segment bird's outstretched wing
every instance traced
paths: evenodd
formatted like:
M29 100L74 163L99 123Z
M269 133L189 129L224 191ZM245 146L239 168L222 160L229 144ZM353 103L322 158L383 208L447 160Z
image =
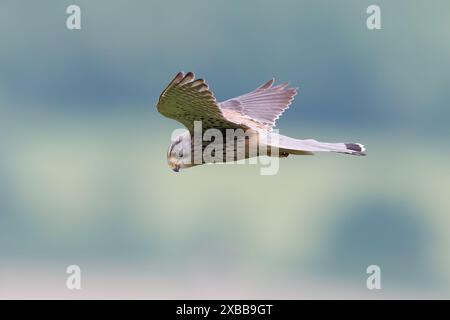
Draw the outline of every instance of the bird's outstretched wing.
M194 127L194 121L201 121L203 131L212 128L219 128L223 129L230 128L235 129L241 127L238 123L233 122L225 117L214 96L203 79L195 79L194 73L188 72L185 76L183 72L179 72L162 93L157 104L157 110L163 115L169 118L176 120L186 126L192 135Z
M251 92L222 102L218 105L224 110L232 110L250 118L257 122L262 124L269 130L275 126L275 122L290 105L297 93L297 88L289 87L289 83L284 83L273 87L274 80L272 79Z

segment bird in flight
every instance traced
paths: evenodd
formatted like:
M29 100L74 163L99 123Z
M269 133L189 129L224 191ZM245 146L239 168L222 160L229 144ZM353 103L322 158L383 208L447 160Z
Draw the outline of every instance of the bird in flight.
M210 161L201 155L199 160L194 158L195 150L205 151L209 141L200 141L200 149L196 148L195 138L197 123L201 123L200 136L212 128L222 132L229 130L240 130L245 131L244 144L246 148L242 153L237 150L235 138L231 141L213 140L220 143L224 154L227 152L232 153L232 157L227 157L221 162L234 161L260 155L284 157L291 155L310 155L316 152L333 152L359 156L364 156L365 149L363 145L358 143L330 143L320 142L312 139L300 140L272 132L276 121L292 102L297 92L297 88L289 87L289 83L284 83L274 86L274 80L270 80L249 93L221 102L217 102L213 93L203 79L196 79L192 72L185 73L179 72L162 92L157 103L157 109L162 115L180 122L189 130L172 139L167 154L167 160L170 167L177 172L181 169L216 161ZM256 153L252 153L248 150L253 140L257 142L265 148L257 149ZM262 154L261 150L265 150L267 154Z

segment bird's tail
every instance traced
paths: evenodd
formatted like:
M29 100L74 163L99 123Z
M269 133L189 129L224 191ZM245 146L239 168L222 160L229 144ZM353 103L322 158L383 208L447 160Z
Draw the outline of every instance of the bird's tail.
M268 145L279 148L280 152L302 155L307 154L312 154L315 152L333 152L361 156L366 156L364 145L357 143L332 143L320 142L312 139L300 140L274 133L271 133L265 136Z

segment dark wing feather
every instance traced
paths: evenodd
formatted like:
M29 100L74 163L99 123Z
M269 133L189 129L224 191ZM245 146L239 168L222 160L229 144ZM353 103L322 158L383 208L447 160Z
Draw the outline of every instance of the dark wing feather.
M193 73L189 72L185 75L180 71L161 94L157 106L157 110L163 115L169 118L176 120L186 126L192 135L195 121L202 121L202 125L203 131L212 128L238 128L239 125L225 118L213 94L203 79L196 79Z

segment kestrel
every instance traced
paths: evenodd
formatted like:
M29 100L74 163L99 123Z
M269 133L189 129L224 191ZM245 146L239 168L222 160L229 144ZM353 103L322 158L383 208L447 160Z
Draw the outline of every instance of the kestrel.
M252 140L256 140L268 150L264 155L285 157L291 154L296 155L310 155L316 152L334 152L359 156L365 155L365 149L363 145L358 143L325 143L310 139L300 140L274 133L275 122L290 105L297 93L297 88L289 87L288 82L274 86L274 79L270 80L249 93L221 102L217 102L212 92L203 79L196 79L192 72L185 73L179 72L160 95L157 105L157 110L163 115L178 121L187 128L188 132L179 135L172 140L167 153L168 164L176 173L182 168L186 168L210 162L202 157L199 161L194 161L193 156L195 152L195 122L199 121L201 125L201 135L209 129L217 129L223 132L228 129L246 131L245 146L249 146ZM247 149L242 153L238 153L233 139L230 151L230 141L224 141L224 152L234 152L234 156L222 162L233 161L245 158L261 155L260 149L253 155ZM201 150L205 150L207 144L201 141Z

